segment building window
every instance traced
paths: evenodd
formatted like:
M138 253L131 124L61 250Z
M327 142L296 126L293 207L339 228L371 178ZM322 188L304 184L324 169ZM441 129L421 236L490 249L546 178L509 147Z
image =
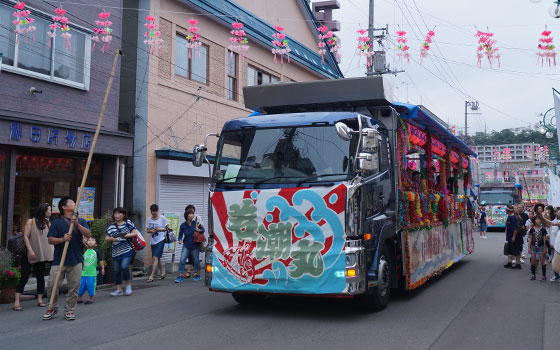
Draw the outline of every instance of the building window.
M32 33L27 39L21 34L17 43L12 23L12 8L0 3L0 23L9 23L9 25L0 25L0 53L2 57L2 69L11 72L66 85L84 89L89 89L89 76L91 37L90 35L71 26L70 50L66 46L66 40L57 35L49 46L50 39L49 37L51 20L47 20L48 16L44 14L33 12L35 30L34 35L36 40L32 40Z
M249 66L248 69L248 86L264 85L267 84L274 83L279 81L279 78L275 76L271 75L256 68Z
M237 76L238 54L235 53L228 50L227 56L228 58L228 69L227 96L229 100L238 101L237 86L237 80L238 82Z
M186 78L206 84L208 83L208 46L204 45L204 44L198 48L191 51L190 59L189 56L189 50L186 45L188 43L184 35L177 34L176 38L175 59L175 74L182 76Z

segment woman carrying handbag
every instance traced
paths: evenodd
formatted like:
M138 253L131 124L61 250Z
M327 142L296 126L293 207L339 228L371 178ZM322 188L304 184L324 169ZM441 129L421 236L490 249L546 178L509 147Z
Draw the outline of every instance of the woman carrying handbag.
M22 256L21 267L21 278L16 288L15 299L13 310L18 311L24 310L20 304L20 298L26 284L30 275L32 265L37 281L37 298L39 307L45 307L46 305L43 301L43 295L46 294L44 277L45 275L45 263L53 260L54 251L54 247L48 243L47 235L50 225L49 219L51 215L51 206L47 203L41 203L38 206L35 218L28 219L25 225L24 232L24 240L27 252L25 256Z
M200 264L199 260L200 250L200 246L205 240L204 234L205 230L202 224L198 223L194 219L195 215L193 210L188 209L184 215L186 221L180 226L179 233L178 242L182 242L183 245L181 255L179 266L179 275L175 282L175 283L179 283L183 282L183 279L191 277L189 273L185 274L185 264L188 256L189 257L194 266L194 281L200 281Z

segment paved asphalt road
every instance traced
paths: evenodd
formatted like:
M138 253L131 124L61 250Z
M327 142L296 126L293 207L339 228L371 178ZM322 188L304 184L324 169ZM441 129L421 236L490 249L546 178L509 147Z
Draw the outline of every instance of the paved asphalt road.
M209 293L200 282L188 281L177 286L171 277L148 285L140 281L134 281L136 289L131 297L109 297L109 290L99 291L94 304L81 306L77 310L77 320L72 322L64 321L61 314L49 321L40 320L44 309L36 307L34 300L22 303L25 309L22 313L11 311L11 305L0 305L0 349L174 349L485 349L560 349L560 283L529 281L528 264L521 270L503 269L504 257L500 254L503 243L503 233L489 233L489 240L476 240L476 252L419 290L394 296L386 310L373 314L360 311L350 300L339 300L290 298L275 298L263 306L247 307L237 305L229 294Z

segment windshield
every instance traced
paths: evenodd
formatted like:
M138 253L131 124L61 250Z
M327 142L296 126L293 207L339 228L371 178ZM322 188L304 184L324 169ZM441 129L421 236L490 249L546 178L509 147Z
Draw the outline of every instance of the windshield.
M214 177L214 181L228 183L296 183L306 180L314 182L329 181L338 181L348 179L352 174L354 153L357 146L356 136L350 141L345 141L338 136L334 125L327 126L311 126L262 129L250 128L240 130L223 132L219 142Z
M480 203L485 202L485 204L490 205L494 205L498 204L501 205L514 204L514 200L513 195L514 194L506 192L498 193L486 193L482 192L480 195Z

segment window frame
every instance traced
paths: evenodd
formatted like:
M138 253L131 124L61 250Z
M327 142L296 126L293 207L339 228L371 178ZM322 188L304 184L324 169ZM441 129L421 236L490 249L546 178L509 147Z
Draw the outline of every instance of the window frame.
M55 76L55 71L54 67L56 58L56 41L58 36L53 38L50 49L51 56L50 61L50 67L51 73L48 75L36 72L18 67L19 59L19 48L21 41L14 43L14 61L13 65L8 65L2 62L0 57L0 71L9 72L37 79L82 90L89 91L90 87L91 57L91 45L92 31L81 26L72 23L68 23L72 30L79 32L84 35L85 39L84 47L85 46L83 59L84 63L84 80L82 84L74 81L61 78ZM32 16L52 23L51 16L30 6L25 7L31 11ZM15 5L11 2L0 0L0 6L8 8L10 12L14 10L10 6ZM12 22L9 27L12 29Z
M188 57L189 56L185 57L188 63L188 77L183 75L179 74L174 70L174 74L183 78L187 79L196 83L204 84L208 87L210 85L209 76L210 71L209 62L209 56L210 46L207 44L201 42L201 47L204 47L206 50L206 63L205 82L200 81L192 78L192 63L193 59ZM177 45L177 37L185 38L186 35L181 33L180 31L177 31L175 37L174 43ZM177 49L175 46L175 60L174 65L177 66ZM197 50L193 50L193 56Z
M247 86L260 86L270 84L276 83L281 81L279 77L273 74L261 69L257 68L257 67L252 65L248 65L247 76ZM268 76L270 80L268 83L264 83L258 84L258 75L260 72L262 75L266 75ZM256 81L251 85L249 82L249 70L251 69L255 70L256 73L255 78ZM273 82L272 80L274 77L275 81ZM262 77L261 80L262 82Z
M228 100L237 102L239 100L238 85L239 76L238 72L239 64L238 54L230 50L227 50L227 87L226 91ZM230 62L230 55L233 55L234 73L236 74L233 76L231 75ZM231 78L233 81L233 90L229 90L229 84ZM230 96L230 92L233 93L232 99Z

